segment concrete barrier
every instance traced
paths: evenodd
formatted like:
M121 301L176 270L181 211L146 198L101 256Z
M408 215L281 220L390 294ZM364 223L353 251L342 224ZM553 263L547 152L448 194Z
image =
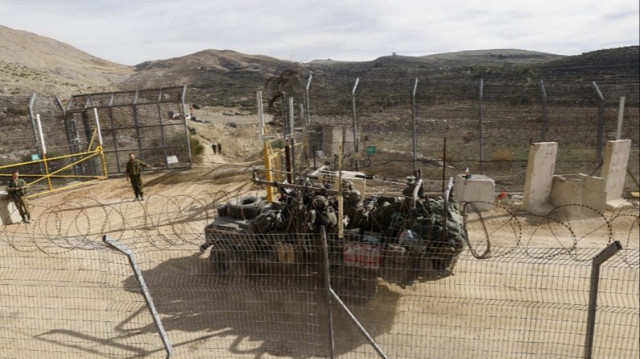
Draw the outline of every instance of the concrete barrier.
M489 202L487 203L477 203L473 205L480 211L487 211L493 209L493 203L495 199L495 181L491 178L485 175L476 174L472 174L470 178L465 178L463 174L458 174L454 180L453 196L456 201L462 204L469 202Z
M607 142L603 159L603 163L601 172L601 176L604 180L604 186L606 193L606 201L607 209L614 210L623 207L631 206L631 203L622 198L625 180L627 175L627 169L631 145L631 140L616 140Z
M557 175L553 176L553 180L550 198L551 204L555 206L572 205L577 206L568 206L564 208L566 215L571 218L577 218L602 214L605 212L605 201L606 193L604 190L604 181L602 178L589 176L585 174L568 174L566 175Z
M523 205L526 210L537 215L546 215L555 207L549 203L550 198L558 146L556 142L539 142L530 145L529 152L527 171L524 190Z
M0 220L3 225L8 225L14 223L20 223L22 220L20 215L18 211L10 197L6 191L0 191Z

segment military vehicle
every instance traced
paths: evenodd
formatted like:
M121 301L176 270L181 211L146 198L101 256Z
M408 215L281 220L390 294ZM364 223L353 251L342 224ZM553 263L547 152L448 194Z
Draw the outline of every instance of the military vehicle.
M437 279L452 273L458 255L466 244L466 235L460 208L451 198L452 178L443 195L432 197L426 195L419 172L407 177L405 189L397 196L364 196L354 183L367 176L329 181L325 178L307 178L301 183L274 182L261 180L254 174L253 181L258 184L276 187L280 197L270 202L258 196L246 196L233 199L217 209L217 218L205 227L206 241L200 247L201 252L211 248L210 257L212 270L219 275L233 278L288 270L306 276L321 276L326 270L323 248L327 248L331 286L340 297L352 303L365 303L375 295L380 280L404 286L423 281Z

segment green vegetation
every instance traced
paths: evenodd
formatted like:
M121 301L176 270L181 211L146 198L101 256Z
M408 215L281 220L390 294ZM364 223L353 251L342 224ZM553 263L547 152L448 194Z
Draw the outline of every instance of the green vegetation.
M192 160L196 163L197 163L201 162L202 158L203 153L204 155L205 148L197 138L193 136L189 136L190 147L191 151Z
M10 106L7 108L7 112L12 115L17 116L24 116L28 114L27 108L26 108L19 106Z

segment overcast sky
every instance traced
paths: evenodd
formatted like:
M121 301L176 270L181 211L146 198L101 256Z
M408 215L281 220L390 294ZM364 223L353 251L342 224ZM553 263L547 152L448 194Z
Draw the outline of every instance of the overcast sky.
M509 48L539 51L565 55L576 55L589 51L639 44L639 0L479 0L311 0L55 0L0 0L0 24L18 30L24 30L61 41L97 57L127 65L134 65L145 61L179 57L207 49L229 49L248 54L270 56L285 60L306 62L317 59L364 61L391 54L418 56L466 50Z

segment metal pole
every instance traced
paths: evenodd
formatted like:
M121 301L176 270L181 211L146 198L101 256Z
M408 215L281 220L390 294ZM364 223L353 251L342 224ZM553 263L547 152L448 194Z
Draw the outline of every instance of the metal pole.
M43 164L44 164L45 175L47 179L48 186L50 191L52 190L52 185L48 167L48 162L46 158L47 149L46 148L46 144L44 138L42 127L41 123L40 114L37 114L36 117L37 127L39 134L41 147Z
M624 114L625 98L624 96L620 98L619 109L618 114L618 118L616 134L616 140L620 140L621 136L623 118Z
M121 171L121 164L119 158L119 154L118 143L116 135L117 131L115 129L113 109L112 105L113 105L115 98L115 94L112 92L108 107L108 110L110 122L110 126L112 137L112 141L114 148L114 152L116 160L116 164L117 172L120 173Z
M444 200L442 216L443 220L443 224L442 239L445 243L448 236L448 219L450 195L451 191L453 187L453 177L451 177L448 182L446 189L443 192L443 196Z
M379 357L386 359L387 357L386 355L371 336L368 334L366 330L361 324L355 316L348 308L331 287L330 289L331 295L347 314L351 320L369 343L373 346L374 350L378 353Z
M261 139L264 143L265 129L265 123L263 107L262 91L257 89L256 94L258 114L258 115L260 122L260 131Z
M169 162L167 150L167 146L166 139L163 122L162 117L162 108L161 103L163 95L163 89L160 89L158 93L156 108L157 108L159 122L159 126L162 143L162 149L164 160L165 166L168 170L169 166Z
M294 122L295 117L294 110L294 101L293 97L288 97L289 115L289 119L290 127L289 131L290 141L290 151L291 159L290 157L291 175L292 181L296 180L295 179L295 143L294 128L295 120Z
M29 102L28 109L29 107L29 116L31 120L34 138L35 139L36 149L38 146L38 139L39 141L38 133L36 127L37 126L36 121L36 115L35 117L33 108L36 97L36 96L35 92L32 92Z
M294 183L293 178L293 173L291 163L292 163L291 158L291 152L289 140L285 140L285 160L286 172L286 176L288 183Z
M614 241L593 258L592 263L592 269L590 281L590 291L588 312L586 338L585 342L584 359L592 359L592 354L594 333L598 291L600 266L612 256L619 251L623 247L619 241Z
M446 142L446 137L445 135L443 142L443 160L442 179L442 191L444 194L445 190L445 186L446 170L446 151L447 147Z
M481 170L481 174L484 174L484 146L483 123L483 111L482 107L483 95L483 79L480 79L479 88L479 124L480 146L480 158Z
M270 161L270 147L268 143L265 139L266 132L265 129L265 121L264 116L263 105L262 90L257 90L256 93L258 112L259 117L260 121L260 129L261 139L263 143L264 159L265 173L265 177L268 182L272 182L272 171ZM268 202L273 202L273 189L271 186L267 186L266 191L266 198Z
M356 172L358 169L358 141L357 116L355 95L359 81L357 77L351 93L352 99L353 121L353 130L354 152L354 156L356 159Z
M140 127L137 109L137 105L139 94L139 90L135 90L134 100L132 106L132 110L133 116L137 142L138 146L138 157L142 158L142 147ZM186 117L185 119L185 128L187 136L187 141L189 138L188 130L186 128Z
M598 163L602 162L602 152L604 132L604 99L603 95L598 87L596 82L594 80L591 85L594 89L599 100L599 106L597 124L597 147L596 162Z
M111 239L106 235L103 236L103 241L109 245L127 256L136 278L143 292L143 295L159 333L167 354L167 358L171 357L172 348L160 318L158 314L145 281L135 259L133 252L116 240Z
M545 89L543 80L540 80L539 85L541 98L542 110L542 116L541 137L541 141L544 142L545 141L547 125L547 98L546 91Z
M102 167L103 175L106 179L107 175L107 171L105 155L104 154L103 141L102 137L101 132L100 122L97 108L94 107L94 115L96 122L96 128L98 137L100 157L102 162Z
M325 228L324 226L321 226L321 237L323 252L323 257L324 271L325 293L327 302L329 321L328 329L329 333L329 337L330 357L332 359L335 357L335 347L334 332L333 328L334 326L333 317L332 298L331 293L330 274L330 270L328 252L328 247Z
M186 116L184 112L185 100L186 90L186 86L183 86L181 96L181 105L182 117L184 122L185 136L186 134L187 144L187 153L189 160L189 167L191 167L193 162L192 156L191 153L191 147L190 134L188 128ZM137 94L138 92L136 90L136 102L137 100Z
M413 129L413 167L414 173L417 169L417 129L416 118L415 99L418 82L418 78L416 76L412 93L412 107Z
M309 90L310 86L313 76L314 75L310 74L305 88L305 100L306 114L305 112L306 118L306 123L310 123L310 105Z

